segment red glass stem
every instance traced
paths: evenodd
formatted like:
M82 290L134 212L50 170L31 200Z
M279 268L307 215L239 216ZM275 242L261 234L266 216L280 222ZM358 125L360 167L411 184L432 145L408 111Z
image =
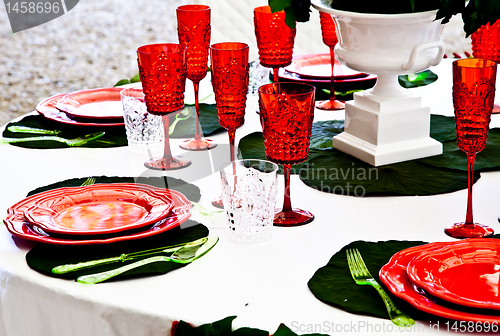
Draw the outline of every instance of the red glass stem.
M233 129L228 129L229 140L230 148L230 155L231 161L235 162L235 131L237 130Z
M169 114L164 114L166 115L162 115L162 119L164 130L164 153L163 157L167 160L167 159L171 159L173 158L171 152L169 141Z
M279 68L273 68L273 80L276 84L279 80Z
M196 113L195 118L195 140L199 141L200 139L201 141L201 124L199 118L199 81L195 81L197 82L193 82L195 101L195 109Z
M473 220L472 201L472 190L474 179L474 170L475 154L467 154L468 166L468 193L467 206L466 219L464 224L467 225L472 225L474 224Z
M330 90L330 101L335 101L334 78L335 79L334 73L335 57L334 48L330 47L330 51L331 71Z
M285 185L284 194L284 202L282 211L284 212L288 211L292 211L291 201L290 184L290 178L291 164L283 164L284 174Z

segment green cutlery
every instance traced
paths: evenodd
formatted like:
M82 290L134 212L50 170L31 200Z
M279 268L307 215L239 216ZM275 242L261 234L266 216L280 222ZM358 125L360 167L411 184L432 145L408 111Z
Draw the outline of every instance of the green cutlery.
M177 251L180 248L188 244L191 246L195 246L202 245L207 241L206 237L191 242L179 244L147 250L125 254L118 256L113 257L94 260L73 264L69 264L61 265L57 266L52 269L52 273L59 274L63 274L76 271L83 269L101 265L113 263L118 262L124 262L128 260L131 260L154 254L161 253L168 253Z
M7 130L11 132L18 133L27 133L40 134L53 135L57 135L63 131L57 130L49 130L43 129L24 126L13 125L7 128Z
M213 248L218 241L219 237L209 236L203 245L189 243L176 250L170 257L162 256L156 256L140 260L131 264L120 267L109 271L93 274L81 276L77 278L78 282L86 284L95 284L104 281L128 271L141 266L155 262L167 261L184 264L188 264L204 255Z
M0 138L0 143L16 143L34 141L48 141L46 140L61 142L67 144L68 146L75 147L84 145L101 137L106 133L104 132L99 132L95 133L89 134L83 136L72 139L68 139L55 136L28 137L24 138Z
M176 124L180 121L186 120L186 119L190 118L190 117L192 113L192 108L185 108L183 111L176 115L176 117L174 121L169 127L169 135L172 135L175 130ZM182 114L182 117L178 117L181 116Z

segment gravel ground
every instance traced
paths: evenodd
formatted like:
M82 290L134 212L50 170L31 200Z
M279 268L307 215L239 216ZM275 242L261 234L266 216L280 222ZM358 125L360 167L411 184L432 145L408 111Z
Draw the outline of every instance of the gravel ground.
M20 115L33 111L37 103L48 96L82 89L111 86L123 78L129 78L138 73L135 52L137 47L144 44L177 40L176 29L175 8L187 0L152 0L144 1L102 0L80 0L77 6L65 15L43 25L13 34L8 19L5 7L0 5L0 69L2 89L0 93L0 126ZM463 51L470 51L470 41L465 39L461 26L460 18L456 18L444 28L443 40L447 45L449 55L455 52L463 55Z

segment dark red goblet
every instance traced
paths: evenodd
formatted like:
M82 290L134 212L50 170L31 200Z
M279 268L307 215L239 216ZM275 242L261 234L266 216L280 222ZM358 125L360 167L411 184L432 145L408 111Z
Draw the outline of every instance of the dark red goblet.
M331 72L330 83L330 91L329 100L317 102L316 107L323 110L338 110L345 109L345 104L335 98L335 92L334 85L335 77L334 73L335 57L334 48L338 41L336 33L336 28L335 23L331 15L327 13L320 11L320 22L321 26L322 38L323 43L329 47L330 51Z
M270 6L262 6L254 8L254 19L255 33L258 47L260 64L265 67L273 68L273 78L274 82L278 82L278 76L279 68L287 66L292 62L294 42L296 33L296 29L291 29L285 22L285 12L283 11L272 13Z
M176 11L177 15L179 43L187 48L187 78L193 81L195 101L195 137L182 143L180 147L186 150L199 151L213 148L217 145L211 140L207 139L202 139L202 132L199 120L199 82L206 76L210 42L211 27L210 22L210 7L205 5L184 5L178 7Z
M489 236L493 234L493 228L473 222L472 203L472 192L474 168L474 162L476 154L485 148L489 128L495 93L496 69L496 62L489 60L472 58L453 61L453 105L454 105L458 147L467 154L468 166L468 196L466 217L465 222L453 224L445 229L445 233L455 238L468 238Z
M157 115L161 115L165 134L164 153L162 158L149 160L144 164L148 168L159 170L168 170L177 169L189 166L192 162L180 159L179 157L174 158L171 153L169 141L169 115L181 110L184 106L184 94L186 78L186 48L179 44L165 43L163 44L154 44L141 46L137 50L139 71L148 112Z
M292 208L291 204L290 183L290 175L291 165L305 161L308 155L314 115L315 87L307 84L282 82L263 85L259 89L259 98L260 118L263 131L265 150L268 160L283 165L285 182L284 202L283 209L274 216L274 226L293 226L302 225L310 222L314 219L314 215L308 211Z
M497 62L500 61L500 20L498 20L492 25L489 24L482 26L471 35L471 43L472 47L473 57L492 60ZM492 114L500 113L500 105L494 104Z
M218 114L219 124L228 131L230 147L231 162L235 160L236 153L235 144L235 130L243 125L245 112L249 78L249 48L247 44L235 42L213 44L210 48L210 53L212 84L215 95L216 105ZM215 206L223 208L222 200L219 199L211 203Z

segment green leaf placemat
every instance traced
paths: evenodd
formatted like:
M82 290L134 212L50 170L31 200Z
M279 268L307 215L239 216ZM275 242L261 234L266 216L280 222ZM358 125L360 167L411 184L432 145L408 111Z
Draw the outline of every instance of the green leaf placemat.
M115 177L101 176L92 176L97 179L95 183L138 183L145 184L161 188L169 188L181 192L189 201L198 202L201 197L200 189L195 185L188 183L183 180L167 176L157 177L121 177L113 176ZM37 193L57 188L81 186L82 184L88 177L83 177L81 178L73 178L37 188L29 192L27 196L30 196Z
M411 88L423 86L430 84L434 82L438 79L438 76L430 70L426 70L421 72L411 74L403 75L398 75L398 80L400 85L405 88Z
M70 139L96 132L105 132L105 135L98 139L80 147L99 148L118 147L127 145L126 133L124 127L84 127L60 123L47 119L40 115L29 115L17 122L12 122L6 125L5 129L1 136L8 138L19 138L45 136L41 134L11 132L6 129L13 125L50 130L58 130L62 132L57 136ZM59 148L69 148L71 147L61 142L53 141L34 141L30 142L14 143L10 145L26 148L46 149Z
M65 264L72 264L86 261L118 256L124 253L128 253L177 244L189 242L204 237L208 236L208 228L201 224L190 220L181 225L186 228L177 227L171 230L156 235L141 239L136 240L119 242L110 244L79 246L63 246L47 244L40 244L31 249L26 256L26 261L31 268L39 272L49 276L68 279L75 279L82 275L98 273L106 271L138 261L139 259L130 260L123 262L101 265L64 274L55 274L51 272L53 267ZM164 274L172 270L185 266L184 264L169 262L156 262L135 268L111 279L109 281L126 278L150 275Z
M215 104L210 104L200 103L200 120L203 136L207 136L221 132L226 130L220 126L218 118L217 110ZM183 108L191 110L191 114L189 118L185 120L179 121L176 125L173 132L170 136L174 138L189 138L194 137L195 115L195 106L187 105ZM176 118L171 116L170 121L171 125ZM182 112L177 116L182 117Z

